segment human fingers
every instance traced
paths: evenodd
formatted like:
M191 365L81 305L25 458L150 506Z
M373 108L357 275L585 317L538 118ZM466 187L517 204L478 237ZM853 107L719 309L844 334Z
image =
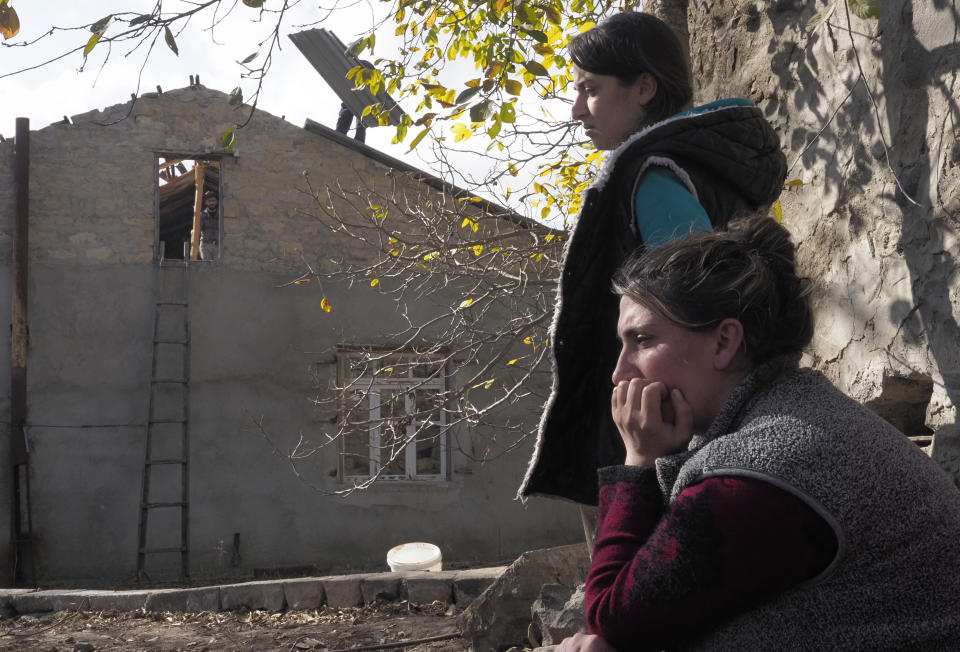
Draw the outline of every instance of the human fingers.
M664 401L669 395L667 388L662 382L651 382L642 388L642 394L639 398L639 403L641 411L643 415L644 427L650 429L660 429L664 423L664 412L663 405Z

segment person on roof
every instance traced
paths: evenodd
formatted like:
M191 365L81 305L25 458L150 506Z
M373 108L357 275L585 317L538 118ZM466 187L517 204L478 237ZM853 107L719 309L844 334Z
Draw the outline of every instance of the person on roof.
M206 190L203 196L204 208L201 214L201 230L199 246L200 259L204 261L213 261L217 259L220 236L219 201L217 193L212 190Z

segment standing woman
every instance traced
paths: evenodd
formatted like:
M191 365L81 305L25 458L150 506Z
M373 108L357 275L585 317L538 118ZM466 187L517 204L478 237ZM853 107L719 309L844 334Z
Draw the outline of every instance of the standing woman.
M743 98L724 99L690 109L693 82L684 48L672 30L658 18L645 13L620 13L573 39L569 45L576 95L572 112L598 150L612 150L590 190L567 243L550 340L553 356L553 387L540 423L536 448L518 496L552 495L586 505L597 505L597 468L624 460L624 446L609 413L610 378L620 350L615 336L619 303L610 289L612 274L636 248L653 247L692 232L721 228L734 216L767 206L777 198L785 178L785 161L776 136L759 109Z

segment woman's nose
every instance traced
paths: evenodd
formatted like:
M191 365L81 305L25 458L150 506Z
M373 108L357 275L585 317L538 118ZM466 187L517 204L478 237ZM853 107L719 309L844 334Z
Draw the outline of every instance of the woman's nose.
M573 103L571 110L571 114L574 120L581 120L585 113L586 103L581 93L578 93Z
M635 378L639 378L640 374L624 352L621 352L618 358L616 366L612 375L612 381L615 386L623 381L627 381Z

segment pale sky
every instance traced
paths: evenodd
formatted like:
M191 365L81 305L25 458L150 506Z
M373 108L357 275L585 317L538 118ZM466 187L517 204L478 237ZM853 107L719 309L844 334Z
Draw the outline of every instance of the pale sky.
M127 55L131 42L115 45L105 68L100 68L109 49L102 43L93 49L82 72L83 57L81 50L38 69L0 79L0 135L13 137L16 117L28 117L33 131L73 115L126 102L137 88L137 78L144 59L145 47ZM312 27L326 27L347 44L373 26L376 11L382 11L383 4L377 0L346 2L333 14L318 8L316 0L303 0L288 12L278 51L274 51L273 62L257 107L302 127L307 117L333 128L341 102L285 34ZM258 11L237 2L233 12L211 31L212 15L201 14L177 40L179 57L159 38L143 71L139 93L155 91L157 84L166 91L187 86L190 74L199 74L202 85L228 93L241 82L238 62L257 50L257 44L273 29L273 15L265 15L263 22L256 22ZM32 41L54 26L76 27L96 20L114 12L129 12L152 5L152 0L99 0L94 4L73 0L9 0L20 16L21 32L5 45ZM86 29L62 32L27 47L0 47L0 75L35 65L85 43L92 33ZM418 167L438 172L429 152L407 154L408 144L391 145L395 129L386 127L368 129L366 144ZM377 56L388 56L395 25L391 22L377 33ZM476 175L484 174L482 158L467 156L455 164L461 169L476 168ZM553 108L559 120L567 119L569 109L561 104ZM256 86L248 79L242 83L246 99ZM166 0L165 8L172 11L183 0ZM470 66L463 69L464 80L478 75ZM525 214L524 206L513 205L514 209ZM474 137L479 147L486 144ZM364 52L363 58L375 58Z

